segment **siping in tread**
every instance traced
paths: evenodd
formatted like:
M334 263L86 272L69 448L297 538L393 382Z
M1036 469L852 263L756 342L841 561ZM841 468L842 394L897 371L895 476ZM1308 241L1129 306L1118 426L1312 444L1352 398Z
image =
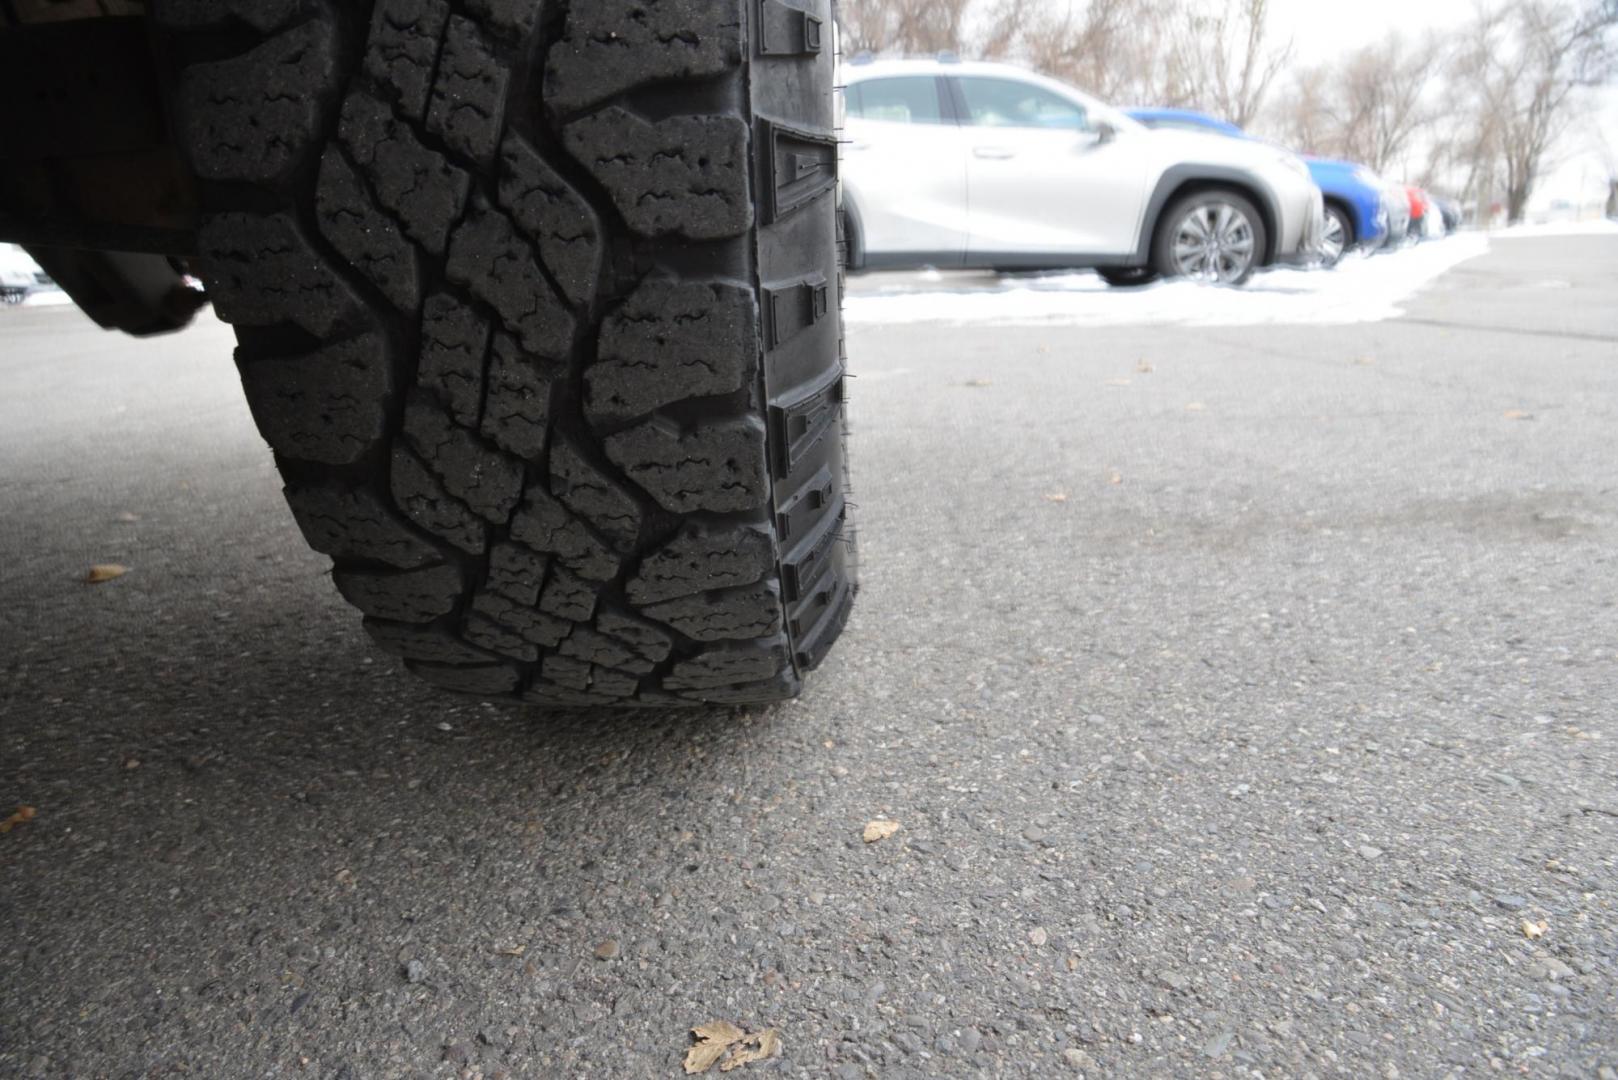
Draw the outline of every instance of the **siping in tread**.
M335 582L377 644L434 686L550 706L748 704L792 697L846 621L855 585L844 485L835 138L827 0L377 0L154 0L182 63L174 94L180 132L206 192L199 265L220 316L238 326L241 378L256 420L286 476L288 502L310 545L333 559Z

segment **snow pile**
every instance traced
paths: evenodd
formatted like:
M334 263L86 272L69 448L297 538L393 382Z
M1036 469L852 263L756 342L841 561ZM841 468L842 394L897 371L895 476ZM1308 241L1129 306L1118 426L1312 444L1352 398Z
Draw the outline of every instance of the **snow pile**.
M1137 324L1207 326L1298 324L1334 325L1382 321L1402 315L1401 304L1446 271L1489 250L1489 240L1481 234L1467 233L1372 258L1350 255L1334 270L1276 270L1257 275L1242 288L1212 287L1180 281L1159 283L1145 288L1113 289L1089 272L991 277L977 274L909 276L906 283L883 282L880 275L855 280L845 303L845 319L852 324L958 324L1112 326Z

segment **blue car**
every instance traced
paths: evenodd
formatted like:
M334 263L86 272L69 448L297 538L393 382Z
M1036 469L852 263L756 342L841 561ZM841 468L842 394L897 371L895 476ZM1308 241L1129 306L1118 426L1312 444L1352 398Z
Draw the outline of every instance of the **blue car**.
M1321 189L1325 202L1327 221L1322 243L1322 260L1325 266L1334 266L1347 251L1357 247L1373 251L1387 238L1389 222L1384 203L1384 184L1371 169L1351 162L1305 156L1304 160L1316 185ZM1199 130L1232 137L1250 138L1239 126L1193 110L1170 108L1136 108L1124 110L1130 117L1148 127Z

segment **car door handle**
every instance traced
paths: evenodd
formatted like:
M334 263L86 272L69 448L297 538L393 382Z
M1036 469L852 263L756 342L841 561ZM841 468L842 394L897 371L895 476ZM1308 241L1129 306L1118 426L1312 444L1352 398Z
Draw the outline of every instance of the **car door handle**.
M1015 157L1015 151L1009 148L993 146L978 146L973 149L973 155L981 159L994 160L1005 160Z

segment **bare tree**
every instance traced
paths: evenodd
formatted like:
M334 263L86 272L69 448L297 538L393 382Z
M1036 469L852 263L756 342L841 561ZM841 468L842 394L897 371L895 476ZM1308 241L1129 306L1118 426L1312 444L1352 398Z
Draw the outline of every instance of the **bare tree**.
M1457 85L1470 88L1472 124L1479 147L1497 156L1503 176L1507 221L1521 222L1534 187L1549 165L1549 157L1570 123L1574 98L1579 88L1611 77L1614 61L1611 35L1618 22L1618 4L1611 0L1585 0L1577 5L1566 0L1515 0L1481 12L1468 36L1468 46L1457 67Z
M977 36L975 55L987 59L1001 59L1012 55L1019 47L1032 21L1037 0L999 0L990 11Z
M840 6L840 18L845 39L843 45L847 52L926 54L961 50L964 26L970 0L843 0Z
M1335 72L1327 66L1317 65L1293 70L1289 82L1277 103L1268 109L1259 127L1285 144L1303 152L1326 156L1339 154L1341 150L1334 125L1328 113L1328 104L1332 95Z
M1363 47L1350 54L1336 74L1331 94L1322 102L1327 122L1333 129L1334 153L1384 171L1401 162L1418 134L1425 130L1435 116L1431 91L1441 50L1438 39L1430 34L1412 43L1395 29L1378 42Z
M1291 60L1292 42L1272 42L1269 31L1270 0L1204 0L1186 4L1179 19L1180 29L1173 44L1180 68L1193 78L1197 103L1244 128L1257 119L1273 84Z
M1030 19L1023 34L1021 52L1033 66L1111 101L1173 104L1183 103L1173 76L1174 60L1170 44L1173 27L1185 0L1089 0L1079 8L1070 3L1059 10L1048 10Z

